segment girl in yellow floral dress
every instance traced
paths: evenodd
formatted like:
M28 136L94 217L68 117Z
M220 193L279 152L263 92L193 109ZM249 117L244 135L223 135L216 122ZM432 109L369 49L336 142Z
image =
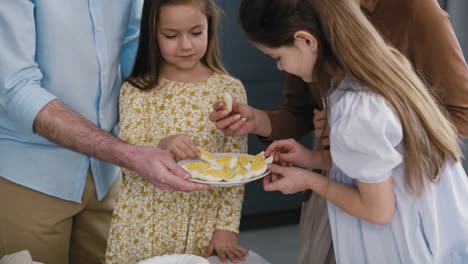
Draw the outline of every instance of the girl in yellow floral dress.
M214 103L221 100L224 93L230 93L238 102L246 103L246 94L241 82L229 76L223 68L216 39L218 17L217 8L213 0L146 0L143 9L140 44L132 75L122 87L120 97L120 139L133 144L159 147L173 153L176 158L196 158L200 155L197 145L213 152L247 152L247 137L224 137L209 120L208 116ZM243 187L214 187L204 191L188 193L159 189L131 171L123 169L125 178L113 216L106 254L107 263L131 264L153 256L169 254L192 254L202 256L217 254L223 262L228 259L234 262L245 259L248 252L237 243L241 209L244 191Z

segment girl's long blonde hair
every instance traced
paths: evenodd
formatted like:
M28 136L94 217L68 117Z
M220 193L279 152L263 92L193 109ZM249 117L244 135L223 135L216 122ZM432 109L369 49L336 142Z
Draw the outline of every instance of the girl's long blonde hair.
M320 52L315 74L317 76L327 71L325 65L341 69L366 85L369 89L385 98L397 114L402 124L406 183L411 190L420 195L424 190L424 177L435 183L439 180L441 169L447 157L455 161L461 157L460 140L454 127L447 118L447 114L435 100L426 85L419 77L408 60L400 53L386 42L366 18L356 1L344 0L243 0L241 6L240 21L247 35L252 41L275 47L293 43L293 34L299 30L308 30L318 39Z

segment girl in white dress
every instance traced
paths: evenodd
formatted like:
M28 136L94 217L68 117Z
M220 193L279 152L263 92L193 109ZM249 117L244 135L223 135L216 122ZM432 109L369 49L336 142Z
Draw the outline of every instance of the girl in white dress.
M170 152L179 159L191 158L196 160L200 155L199 146L211 152L247 153L247 137L227 138L207 119L212 105L223 97L224 93L229 93L240 102L246 103L245 89L240 81L228 75L222 65L216 37L218 17L217 8L213 0L149 0L144 3L139 47L135 64L131 77L122 87L120 95L120 139L133 144L158 147ZM237 241L244 190L243 186L229 187L213 187L205 191L189 193L174 191L156 187L132 171L123 168L125 177L112 220L106 255L106 263L131 264L150 257L168 254L191 254L201 256L217 255L223 262L244 260L248 253Z
M460 163L461 153L457 133L437 103L404 56L388 45L371 25L359 8L357 1L343 0L242 0L240 12L241 24L251 42L259 49L276 60L279 69L298 76L306 82L327 82L329 89L322 93L330 127L330 151L318 153L307 149L292 139L277 141L271 144L264 154L275 156L275 161L282 165L270 165L272 177L264 179L264 188L268 191L278 190L284 193L293 193L310 189L327 198L336 259L338 263L444 263L468 263L468 179ZM311 171L317 169L329 169L329 178ZM330 153L332 162L328 164Z

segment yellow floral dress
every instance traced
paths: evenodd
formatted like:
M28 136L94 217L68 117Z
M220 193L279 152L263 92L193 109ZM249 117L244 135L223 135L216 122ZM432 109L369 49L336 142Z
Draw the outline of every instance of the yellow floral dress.
M159 189L131 171L124 169L125 178L112 219L106 254L107 263L131 264L150 257L167 254L185 254L204 255L213 233L217 228L238 233L244 192L243 186L233 187L215 187L205 191L189 193ZM161 78L158 87L145 91L140 90L127 83L123 84L120 96L120 138L129 143L156 147L161 139L176 134L186 134L200 146L212 152L247 152L247 137L225 137L209 120L208 116L214 103L221 100L224 93L229 92L238 102L246 103L246 94L241 82L227 75L214 73L207 81L194 84L176 82Z

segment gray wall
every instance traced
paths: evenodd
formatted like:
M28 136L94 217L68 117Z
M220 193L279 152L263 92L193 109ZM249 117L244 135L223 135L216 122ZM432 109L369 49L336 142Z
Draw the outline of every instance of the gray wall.
M462 49L464 53L465 59L467 58L468 54L468 0L445 0L446 4L446 9L450 16L451 21L460 44ZM464 151L465 159L463 163L466 172L468 172L468 139L464 141L463 147Z
M445 0L446 4L446 9L450 16L451 21L458 39L460 43L462 49L464 52L465 59L468 55L468 0Z

